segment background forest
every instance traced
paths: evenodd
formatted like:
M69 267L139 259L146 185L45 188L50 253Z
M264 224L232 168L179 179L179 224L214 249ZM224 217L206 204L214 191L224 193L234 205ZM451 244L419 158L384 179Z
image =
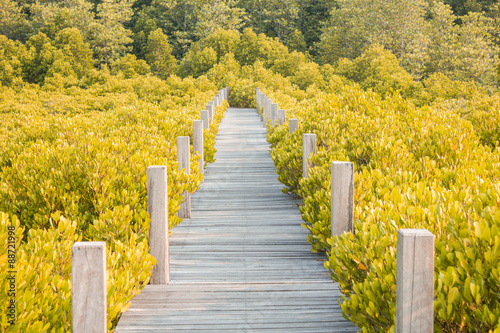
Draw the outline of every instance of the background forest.
M301 123L292 136L284 126L269 126L268 138L283 189L303 199L301 212L313 251L326 251L330 257L325 266L346 297L342 301L343 314L367 332L395 332L395 249L397 228L426 228L436 235L435 291L435 331L440 332L500 332L500 93L500 4L491 0L281 0L105 0L99 1L77 0L0 0L0 242L6 245L9 231L15 228L17 280L17 322L11 326L5 313L0 313L0 327L7 332L71 331L71 245L78 240L103 240L107 242L108 331L112 331L133 297L148 283L155 260L148 252L149 217L147 212L146 169L148 165L168 165L169 223L172 228L182 220L176 216L184 191L195 192L202 180L197 161L193 159L189 176L177 168L175 137L192 134L192 122L221 87L230 87L230 106L256 108L255 89L259 88ZM332 251L329 165L332 160L352 161L355 165L355 233L339 236ZM309 179L301 178L301 134L308 132L318 134L318 149ZM206 163L214 160L213 142L227 102L222 103L210 128L204 130ZM0 305L7 307L7 283L0 285ZM2 268L12 259L2 252L0 262ZM0 280L5 281L7 272L1 270Z
M248 27L258 34L274 37L291 51L303 52L308 60L321 64L336 64L339 59L355 59L369 46L376 43L391 51L415 80L422 80L437 72L447 75L450 79L469 80L488 86L496 86L500 35L500 7L497 1L487 0L408 1L404 0L375 1L349 0L288 0L284 1L264 0L196 0L178 1L172 0L130 1L105 0L99 1L78 0L62 1L0 0L0 31L2 35L1 82L5 85L11 84L15 77L20 77L27 83L42 83L46 76L53 76L58 72L66 77L70 75L79 79L84 76L93 68L102 68L106 65L117 70L121 66L132 66L140 74L150 72L164 79L173 73L182 76L198 76L219 60L209 49L201 50L195 61L202 61L205 68L186 69L184 57L193 53L192 46L218 29L233 30L241 33Z

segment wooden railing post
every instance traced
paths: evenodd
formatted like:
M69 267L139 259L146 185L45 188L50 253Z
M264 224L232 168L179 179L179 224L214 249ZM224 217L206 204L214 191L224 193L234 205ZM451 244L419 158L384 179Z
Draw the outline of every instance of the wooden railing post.
M213 99L214 109L215 111L215 107L219 106L219 100L217 94Z
M203 121L201 120L194 120L193 123L193 155L197 155L196 154L200 155L199 165L201 174L204 174L204 153L203 146L204 142L203 131Z
M265 115L266 117L266 110L268 103L269 97L268 99L267 95L263 95L262 108L262 112L261 116L263 123L263 127L266 128Z
M208 110L208 115L210 123L213 121L215 110L214 106L213 101L209 101L206 107L207 112Z
M75 242L71 249L72 255L71 259L72 279L72 332L79 333L94 332L103 333L107 332L106 299L106 242Z
M200 115L200 117L203 123L203 128L209 128L210 123L209 118L209 111L207 110L201 110Z
M168 199L167 176L167 166L149 166L147 169L147 184L148 210L151 220L149 234L149 253L156 259L157 263L153 268L150 280L150 284L156 285L163 284L168 284L170 280L169 269L169 243L168 238L169 234L168 215Z
M434 306L434 235L427 230L421 229L400 229L398 232L397 245L397 265L396 330L397 333L409 332L415 332L432 333L434 330L433 324L434 316L433 312Z
M272 100L268 98L267 98L265 102L263 116L263 127L266 128L267 128L267 123L270 119L271 114L271 110Z
M261 96L261 113L259 113L262 121L264 121L264 116L265 110L267 103L267 99L268 99L266 95L262 93Z
M271 121L271 125L273 128L276 124L276 121L278 117L278 104L276 103L272 103L271 106L271 117L270 115Z
M256 88L256 99L257 107L257 111L259 111L261 107L261 98L260 89L258 88Z
M308 161L316 152L316 134L304 133L303 136L303 164L302 162L303 177L306 178L308 177L308 170L311 165Z
M298 119L290 119L289 122L289 134L292 134L294 131L298 129Z
M286 110L280 109L278 111L278 125L280 126L284 124L286 120Z
M353 232L354 202L354 165L350 162L335 162L337 161L331 163L331 232L332 236L339 236L345 232Z
M178 136L177 139L177 152L178 170L185 170L186 174L190 174L190 153L189 155L190 147L190 136ZM186 190L183 194L183 201L179 211L178 216L182 218L191 218L191 198L189 193Z

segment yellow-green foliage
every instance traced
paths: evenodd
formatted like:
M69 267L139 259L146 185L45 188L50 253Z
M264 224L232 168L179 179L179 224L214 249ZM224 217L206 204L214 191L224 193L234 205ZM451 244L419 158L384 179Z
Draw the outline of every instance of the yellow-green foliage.
M336 73L360 84L363 89L371 88L374 91L382 95L398 90L406 97L411 96L418 87L418 84L414 82L412 77L404 68L400 66L399 61L393 53L378 45L373 45L360 56L352 61L345 59L339 59Z
M7 245L7 228L13 228L17 236L15 274L9 274L15 276L15 291L16 315L15 324L11 326L4 310L0 316L0 325L3 331L10 332L67 332L71 330L71 246L76 242L82 240L82 236L78 234L76 222L72 222L57 214L53 220L58 227L46 229L32 229L27 232L28 238L26 242L21 242L25 229L21 227L15 214L9 222L8 214L0 213L0 238ZM125 311L130 305L130 299L137 294L149 280L151 270L156 260L149 254L147 240L137 241L137 234L131 234L131 241L128 245L119 241L107 243L107 307L108 329L112 329L116 323L120 313ZM6 305L11 299L7 289L9 284L3 283L0 304ZM3 247L0 262L3 267L7 267L7 248ZM7 270L2 270L0 277L6 282Z
M199 118L199 112L217 92L216 86L205 77L183 80L172 75L166 81L150 76L137 76L126 80L122 74L114 77L104 70L86 79L87 89L74 86L66 88L29 85L17 89L1 87L0 112L2 119L0 126L0 212L3 212L0 238L5 237L9 219L16 225L16 239L19 243L17 255L17 317L15 326L8 326L4 316L1 327L9 332L28 331L50 331L65 332L71 329L71 288L70 271L71 245L78 240L101 240L107 243L108 301L108 329L112 330L134 296L148 283L154 260L148 253L149 216L147 212L146 168L150 165L168 165L169 222L171 229L181 221L177 214L184 190L193 193L199 186L202 179L197 159L192 159L190 176L179 170L176 159L176 136L192 135L192 121ZM207 163L214 160L214 142L217 129L227 102L216 111L216 119L205 132L205 152ZM2 292L1 305L5 309L7 300Z
M290 136L286 125L272 129L268 137L273 147L272 154L278 169L280 180L303 199L301 211L305 226L311 233L309 237L313 251L328 251L329 259L326 266L344 294L342 305L345 315L361 327L363 332L395 331L396 236L398 228L426 228L436 235L435 278L435 316L436 330L446 332L472 331L491 332L500 329L500 156L500 150L483 146L480 141L480 120L471 123L455 112L427 107L417 108L397 95L387 95L383 99L375 93L364 91L354 86L344 86L333 93L320 93L302 100L292 98L272 89L264 89L267 95L286 109L288 118L299 118L300 128ZM354 233L331 238L330 185L330 164L332 160L352 161L355 165L355 216ZM316 133L318 152L312 160L315 166L309 171L309 178L301 180L302 148L302 133Z
M465 119L469 120L473 125L482 143L493 148L498 147L500 142L500 94L489 95L484 92L474 89L474 85L468 91L466 96L459 94L448 99L442 97L436 98L432 104L436 109L443 110L452 110L459 114ZM447 91L456 91L465 90L464 87L470 86L474 83L459 82L453 81L454 90L450 89Z

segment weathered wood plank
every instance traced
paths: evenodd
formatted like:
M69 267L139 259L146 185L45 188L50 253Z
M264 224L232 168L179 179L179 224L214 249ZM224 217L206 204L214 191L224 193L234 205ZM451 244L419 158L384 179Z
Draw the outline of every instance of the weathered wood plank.
M341 296L338 285L329 278L329 273L323 266L326 255L311 253L298 208L299 201L281 192L283 185L278 182L276 171L269 152L269 144L265 141L266 133L255 110L243 109L230 109L221 123L216 140L216 162L207 166L204 181L200 190L192 195L192 216L173 229L170 241L170 285L149 285L132 301L132 305L120 320L116 332L267 332L271 331L290 332L357 332L358 328L343 318L338 300ZM267 103L262 95L262 104ZM268 112L267 120L273 116Z

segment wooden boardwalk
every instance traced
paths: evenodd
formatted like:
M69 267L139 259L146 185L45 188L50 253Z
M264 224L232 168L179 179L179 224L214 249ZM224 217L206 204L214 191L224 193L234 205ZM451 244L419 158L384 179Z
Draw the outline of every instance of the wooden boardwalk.
M296 201L281 192L283 185L278 182L276 172L265 137L265 130L255 110L230 108L222 122L216 139L217 161L207 167L201 189L192 196L192 218L184 221L174 229L170 241L170 267L171 281L169 285L147 285L141 293L133 299L131 307L122 317L115 332L271 332L358 332L358 328L343 318L338 303L340 296L337 284L333 283L323 265L325 256L311 253L306 230L301 227L301 220Z

